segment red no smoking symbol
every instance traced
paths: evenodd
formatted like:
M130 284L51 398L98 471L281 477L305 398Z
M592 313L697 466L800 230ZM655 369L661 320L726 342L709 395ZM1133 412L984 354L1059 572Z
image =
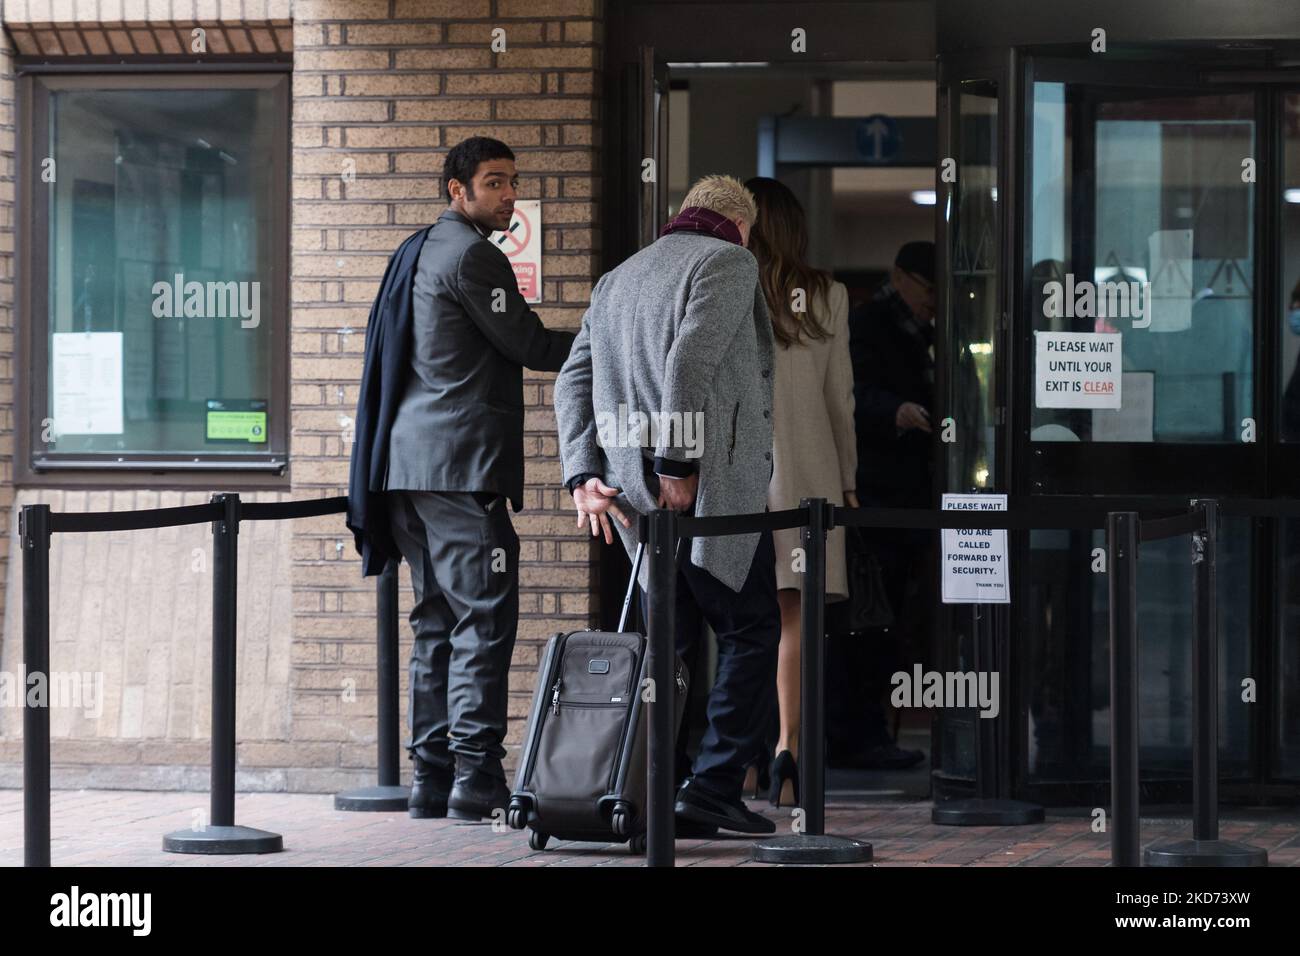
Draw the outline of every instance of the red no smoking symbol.
M496 241L507 257L514 257L519 255L527 246L531 239L531 224L527 216L519 209L515 209L512 220L508 230L504 231Z

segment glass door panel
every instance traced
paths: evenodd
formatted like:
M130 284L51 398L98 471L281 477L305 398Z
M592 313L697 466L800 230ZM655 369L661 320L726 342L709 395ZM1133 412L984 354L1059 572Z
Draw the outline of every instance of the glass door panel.
M1036 332L1114 333L1122 338L1121 408L1040 408L1034 395L1031 442L1234 443L1242 441L1242 419L1253 415L1254 226L1252 184L1243 181L1242 159L1255 155L1254 95L1247 93L1166 95L1096 89L1078 84L1040 82L1033 84L1033 203L1030 223L1031 281L1026 311Z

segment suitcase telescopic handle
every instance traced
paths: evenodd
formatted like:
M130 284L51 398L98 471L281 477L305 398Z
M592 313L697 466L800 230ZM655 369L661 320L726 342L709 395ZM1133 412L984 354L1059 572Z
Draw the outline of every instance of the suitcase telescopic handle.
M637 585L640 566L643 559L645 548L645 542L638 542L634 555L626 593L623 603L618 628L619 633L625 632L633 595ZM678 539L674 554L674 564L678 565L681 559L682 547L682 540Z
M623 603L618 628L619 633L626 631L626 627L634 592L637 584L640 565L644 554L645 542L638 542L633 560L626 593Z

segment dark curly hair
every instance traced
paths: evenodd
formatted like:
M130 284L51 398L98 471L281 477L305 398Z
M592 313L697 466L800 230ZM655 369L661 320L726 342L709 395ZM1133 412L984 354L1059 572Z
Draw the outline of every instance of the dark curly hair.
M481 163L496 159L515 160L515 154L505 143L490 137L475 136L464 140L452 148L445 157L442 180L442 190L446 199L451 200L449 185L450 179L456 179L466 186L470 200L474 198L471 186L472 178Z

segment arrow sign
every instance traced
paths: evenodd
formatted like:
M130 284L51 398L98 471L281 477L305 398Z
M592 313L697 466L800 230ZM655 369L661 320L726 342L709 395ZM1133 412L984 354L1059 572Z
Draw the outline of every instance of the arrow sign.
M897 122L890 117L880 114L874 114L861 121L856 132L857 147L860 154L870 161L877 162L885 162L893 158L898 152L901 145Z

